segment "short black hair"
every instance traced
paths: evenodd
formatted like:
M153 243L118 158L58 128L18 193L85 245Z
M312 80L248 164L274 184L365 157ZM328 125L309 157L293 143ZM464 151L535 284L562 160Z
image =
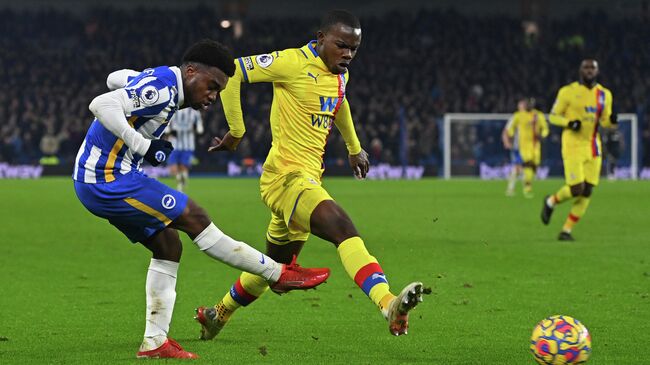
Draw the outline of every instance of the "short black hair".
M185 53L182 59L183 64L194 62L218 68L231 78L235 74L235 68L234 59L229 49L220 43L209 39L203 39L190 46Z
M322 17L320 27L320 31L325 32L332 26L339 23L353 28L361 28L360 20L356 16L345 10L338 9L336 10L332 10L328 12Z

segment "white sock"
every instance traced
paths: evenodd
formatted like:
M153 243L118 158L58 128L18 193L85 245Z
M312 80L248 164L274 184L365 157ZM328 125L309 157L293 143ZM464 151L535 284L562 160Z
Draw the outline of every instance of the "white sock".
M189 172L187 171L182 171L181 174L182 179L184 184L186 184L188 182L189 178Z
M554 195L551 195L547 198L546 202L547 206L551 207L552 208L554 207L555 203L553 196Z
M221 231L212 223L208 227L195 238L194 241L198 248L209 256L238 269L260 276L273 283L277 282L281 274L281 265L269 257L243 242L237 241L228 236Z
M175 289L176 279L179 263L171 261L154 259L152 258L148 270L146 282L146 303L147 307L144 339L139 351L146 351L155 349L161 346L166 341L175 302L176 294Z
M513 167L510 172L509 176L508 177L508 182L507 189L508 191L512 191L514 190L517 176L516 169Z
M182 175L179 171L176 176L177 184L177 190L181 192L183 192L184 188L184 180Z

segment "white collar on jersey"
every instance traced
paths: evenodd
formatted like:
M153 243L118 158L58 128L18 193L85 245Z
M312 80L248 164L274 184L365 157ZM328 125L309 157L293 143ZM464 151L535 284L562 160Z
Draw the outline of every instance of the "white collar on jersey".
M176 74L178 91L178 107L179 109L183 106L184 102L184 94L183 89L182 76L180 68L176 66L173 66L169 68Z

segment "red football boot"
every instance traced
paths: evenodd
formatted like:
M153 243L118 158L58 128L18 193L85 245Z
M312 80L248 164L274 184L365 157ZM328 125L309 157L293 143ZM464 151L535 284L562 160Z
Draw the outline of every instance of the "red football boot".
M139 351L136 356L139 358L168 358L191 359L196 359L200 357L193 353L184 350L177 342L170 338L169 337L164 344L157 348L152 350L146 351Z
M270 287L272 291L278 294L282 294L292 290L304 290L313 288L321 284L326 281L330 274L329 268L304 268L296 263L296 256L294 255L290 265L282 265L282 272L278 281Z

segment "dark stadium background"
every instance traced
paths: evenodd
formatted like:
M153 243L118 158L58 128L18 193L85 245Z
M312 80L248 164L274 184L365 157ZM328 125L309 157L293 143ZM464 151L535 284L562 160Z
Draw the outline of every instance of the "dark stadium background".
M78 148L92 119L87 107L93 97L105 91L105 78L109 72L121 68L141 69L149 66L177 64L187 44L206 36L227 43L237 56L301 46L314 37L320 14L330 8L346 8L361 16L364 42L351 67L351 82L347 91L360 140L375 164L424 166L426 175L440 175L442 159L441 142L441 115L450 112L514 112L517 98L528 95L537 97L539 108L547 113L560 86L577 78L577 67L583 56L595 56L601 64L601 82L613 91L617 112L636 113L639 120L639 169L650 166L650 132L648 105L650 101L650 15L648 1L561 1L557 0L485 1L252 1L69 1L0 1L0 165L44 165L43 174L69 175ZM235 154L207 154L206 149L212 136L222 136L227 129L220 105L205 113L206 133L198 138L197 158L201 163L192 171L225 174L228 162L244 167L263 162L270 145L268 113L272 95L270 84L245 87L244 109L248 134ZM456 148L466 149L473 159L508 158L498 147L500 127L494 127ZM328 174L348 174L346 150L340 134L333 132L327 144L326 165ZM555 128L544 149L544 158L556 175L561 173L559 129ZM222 19L233 23L228 29L221 26ZM488 140L492 143L484 148L474 148Z

